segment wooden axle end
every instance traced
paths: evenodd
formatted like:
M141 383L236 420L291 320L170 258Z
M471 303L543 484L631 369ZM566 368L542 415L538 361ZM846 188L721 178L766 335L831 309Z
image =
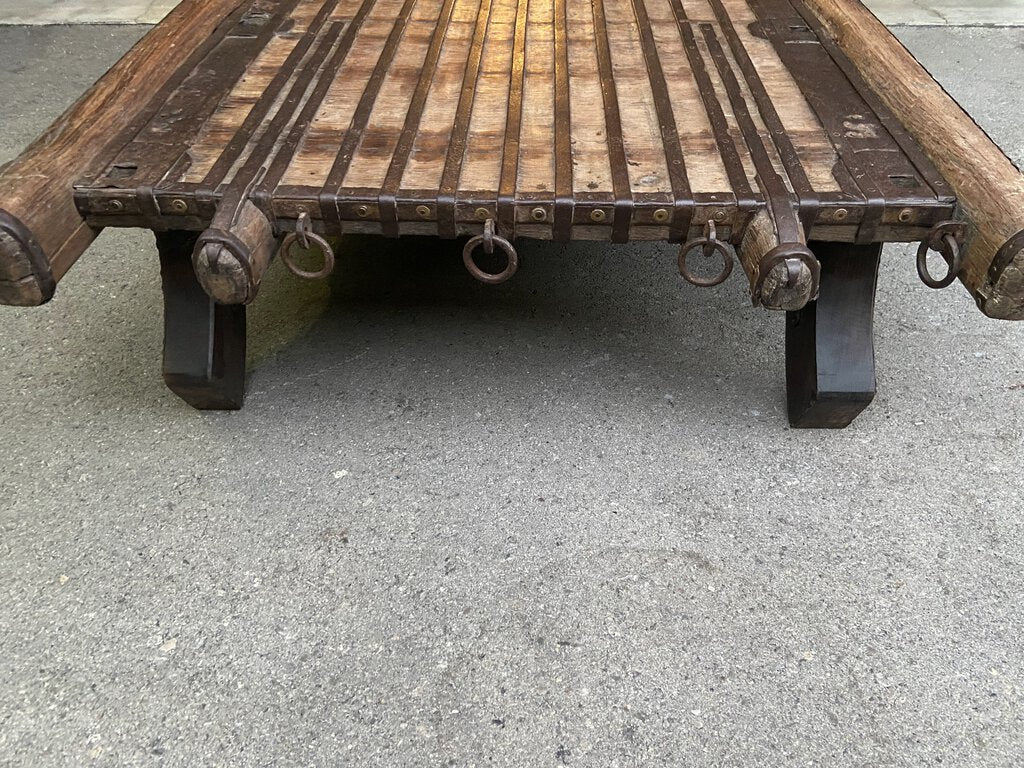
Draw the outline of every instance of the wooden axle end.
M818 289L818 278L810 261L815 258L804 246L791 246L792 254L778 253L782 258L767 269L761 281L759 293L756 297L756 302L770 310L795 311L803 308L816 297Z
M199 236L193 255L193 265L197 279L207 294L217 303L231 305L251 303L256 297L264 273L271 259L276 243L270 223L251 202L246 202L235 220L223 228L214 225Z
M56 283L49 261L30 231L14 216L0 208L0 304L19 306L37 306L47 303L54 295Z
M988 317L1004 320L1024 320L1024 229L1006 242L997 254L989 270L987 283L977 292L976 299L979 307Z
M817 297L821 265L803 242L779 242L778 230L772 217L765 211L761 211L748 226L738 250L740 260L749 279L752 299L755 306L762 306L768 310L797 311Z

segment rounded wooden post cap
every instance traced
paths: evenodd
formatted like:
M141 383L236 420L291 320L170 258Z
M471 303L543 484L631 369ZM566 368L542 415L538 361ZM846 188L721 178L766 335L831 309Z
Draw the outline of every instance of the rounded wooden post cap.
M787 243L778 246L767 253L762 260L761 276L756 287L755 300L768 309L788 311L795 311L801 309L810 301L817 297L820 274L820 265L809 249L804 244L794 243Z
M242 304L250 302L255 296L257 287L254 283L251 265L251 254L248 247L232 234L222 230L208 229L199 238L193 256L193 265L198 281L209 296L217 302L223 304Z
M37 306L48 302L54 295L56 284L48 259L31 232L18 218L0 208L0 304L19 306Z

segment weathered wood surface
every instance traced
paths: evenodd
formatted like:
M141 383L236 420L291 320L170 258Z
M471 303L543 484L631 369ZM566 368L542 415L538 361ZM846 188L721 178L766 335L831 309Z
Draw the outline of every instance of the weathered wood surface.
M196 277L208 295L220 304L249 304L256 298L264 274L273 256L277 244L271 223L249 199L235 200L235 206L223 206L214 218L212 226L199 237L192 259Z
M780 239L776 222L767 211L760 211L747 227L737 251L750 283L750 291L755 304L769 309L791 311L800 309L813 299L818 288L817 266L802 234L791 242L784 242Z
M856 65L861 75L907 128L952 187L970 223L961 279L987 315L1004 319L1024 319L1024 175L898 41L858 0L804 0L830 35Z
M708 220L738 248L750 282L768 287L756 301L789 308L817 286L788 272L763 281L755 251L768 244L782 214L800 224L799 246L809 239L854 243L919 240L955 211L954 187L973 223L964 278L986 312L1003 318L1024 315L1024 235L1016 239L1024 197L1020 174L930 79L918 91L920 67L854 0L247 0L185 1L20 158L0 172L0 303L41 303L102 226L198 231L210 227L225 201L248 199L260 214L259 267L272 236L291 230L302 213L320 233L478 235L489 218L504 237L681 241L700 236ZM250 301L258 282L247 276L248 286L221 287L236 300Z
M891 115L874 113L827 53L815 68L843 107L856 105L856 119L873 138L860 144L831 129L855 119L809 97L780 54L789 40L810 34L789 0L299 0L288 3L265 0L266 10L286 17L218 103L202 102L180 114L195 129L180 139L145 130L131 138L98 178L79 182L76 200L90 224L199 229L209 226L221 200L254 182L251 198L280 232L289 230L304 211L319 231L453 236L479 233L489 217L505 237L679 241L698 236L711 218L722 236L737 244L756 213L766 208L765 170L779 177L809 235L848 242L873 238L915 240L952 212L952 197L929 184L934 169L913 159L884 125Z
M186 0L142 40L16 159L0 169L0 303L29 305L40 304L51 298L55 285L94 239L97 231L83 220L73 200L72 184L79 179L108 169L112 147L123 147L126 133L139 128L151 111L156 93L172 82L183 95L189 87L188 79L173 82L177 70L198 52L204 57L210 50L210 41L218 39L241 0Z

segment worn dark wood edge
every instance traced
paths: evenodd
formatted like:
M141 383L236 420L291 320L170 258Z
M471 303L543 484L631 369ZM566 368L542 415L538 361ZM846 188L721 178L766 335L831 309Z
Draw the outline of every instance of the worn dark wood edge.
M292 49L264 92L253 106L203 180L198 197L209 197L223 181L242 155L257 130L263 127L281 91L295 74L297 66L305 57L338 4L338 0L327 0L312 21L301 38ZM270 132L269 125L261 136L265 139ZM247 166L256 152L254 147L247 161ZM274 136L271 140L276 141L278 137ZM285 108L283 104L278 114ZM249 183L247 178L243 183Z
M766 127L799 202L800 217L805 230L809 230L816 219L819 201L793 143L761 78L734 26L731 18L720 0L709 0L729 47L752 96L756 107ZM763 143L758 139L757 143L760 147Z
M98 175L116 161L118 157L153 119L171 96L225 38L224 30L233 29L255 4L252 0L241 0L224 19L178 68L175 72L153 95L148 105L117 131L102 153L97 153L97 173L83 175L74 185L77 206L80 187L86 195L88 188L99 183L106 184L97 180ZM294 7L300 0L291 0L282 4L281 17L288 13L282 9Z
M42 304L48 302L55 294L56 282L48 258L30 230L15 216L0 208L0 229L17 247L16 252L9 253L0 245L0 257L9 265L21 263L29 269L29 273L19 276L11 274L11 279L2 282L20 286L11 292L23 297L25 301L31 300L33 304ZM31 278L31 284L38 292L38 296L26 296L23 284L26 278Z
M341 216L340 211L341 197L340 190L369 120L378 94L393 60L417 0L405 0L371 74L366 83L327 178L319 195L322 214L332 210L334 219L340 229Z
M614 198L612 229L612 242L623 243L628 241L632 202L631 184L629 177L615 80L613 71L604 0L592 0L596 52L605 117L606 133Z
M269 167L264 179L257 184L252 193L252 199L264 212L273 215L272 197L299 147L307 129L319 111L337 75L344 63L359 31L375 4L375 0L363 0L358 9L346 26L330 58L297 118L280 150Z
M458 225L456 217L458 186L466 150L468 133L481 66L483 52L491 16L492 0L481 0L476 18L474 33L469 51L458 102L436 199L438 227L439 236L447 238L456 238Z
M397 204L396 199L421 120L440 56L450 26L455 0L444 0L432 36L428 50L420 70L420 74L406 114L406 118L378 196L378 209L384 235L390 237L399 237Z
M933 163L928 159L923 150L898 119L862 77L853 63L831 37L815 14L799 0L786 0L798 15L802 18L861 97L865 101L911 163L937 199L951 201L955 199L948 184Z
M515 235L515 199L518 177L525 68L525 50L528 14L530 0L518 0L515 20L513 50L510 65L510 78L501 167L497 200L497 232L507 238L512 239Z
M553 238L560 241L569 241L571 237L574 204L573 185L573 158L572 154L570 76L567 33L568 19L567 0L554 0L553 32L554 54L553 62L555 87L554 95L555 113L555 188L553 214Z
M644 0L630 0L638 27L639 37L658 118L661 138L673 197L671 218L669 228L669 242L677 242L685 239L689 231L693 212L692 193L687 173L685 157L680 141L672 104L651 24Z
M814 54L807 43L796 45L788 43L775 31L780 20L802 21L787 0L748 0L749 6L759 21L760 29L755 31L772 43L781 61L800 88L804 98L822 126L845 173L844 177L856 188L864 211L862 215L857 240L862 243L873 241L886 213L886 197L875 180L871 171L860 162L856 150L847 151L847 147L832 134L846 129L842 126L842 115L837 116L836 110L825 110L820 106L827 103L834 104L837 98L853 97L861 102L851 114L874 111L853 86L823 46L817 46L831 66L827 68L809 67L807 59ZM807 33L818 43L817 35L808 25ZM884 128L880 119L878 125Z

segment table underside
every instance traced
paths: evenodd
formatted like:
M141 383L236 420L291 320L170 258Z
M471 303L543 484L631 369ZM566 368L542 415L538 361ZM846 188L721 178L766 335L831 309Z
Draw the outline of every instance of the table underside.
M75 184L76 205L93 225L199 230L208 227L221 200L247 196L283 231L306 212L318 231L453 236L480 233L484 219L493 218L502 235L565 240L683 240L714 219L720 234L736 240L779 179L811 239L862 243L922 239L933 225L952 216L955 200L938 172L797 0L260 0L242 5L187 62L167 61L179 70L134 124L112 127L123 147L103 173Z

